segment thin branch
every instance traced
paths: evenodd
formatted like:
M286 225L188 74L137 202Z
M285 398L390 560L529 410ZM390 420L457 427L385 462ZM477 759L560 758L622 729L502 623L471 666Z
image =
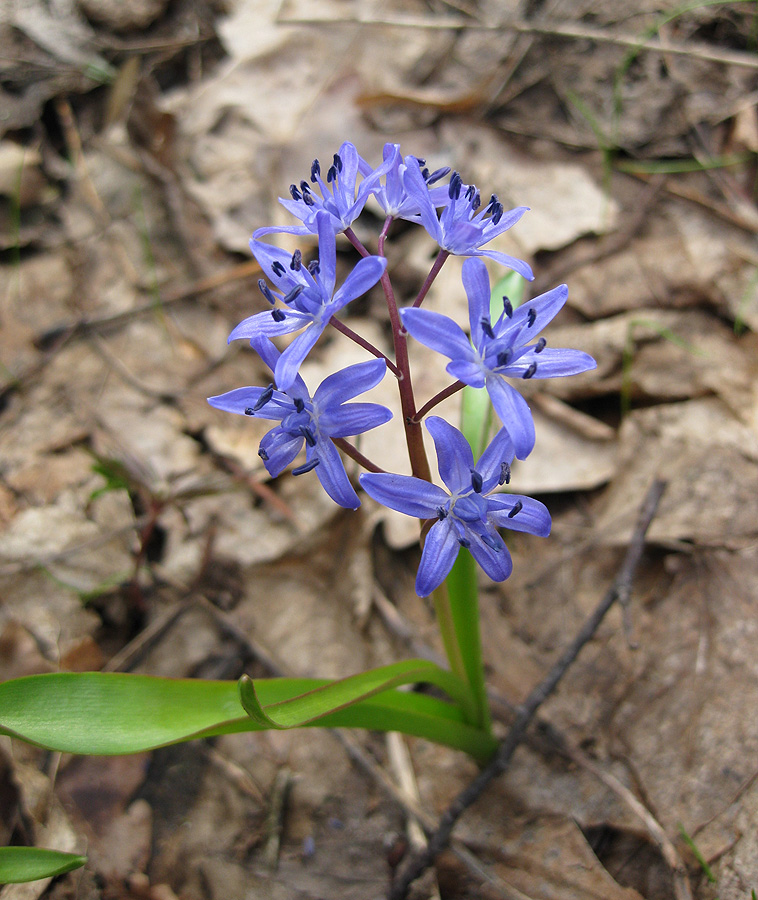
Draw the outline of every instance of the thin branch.
M385 470L382 469L365 456L355 447L343 438L332 438L333 443L347 455L368 471L375 473L384 474Z
M594 635L605 616L616 601L622 601L629 597L633 578L642 556L646 535L666 486L664 481L656 480L649 490L641 507L638 521L621 568L614 582L598 606L542 682L536 686L518 710L514 721L493 759L480 773L454 800L442 816L436 831L430 835L428 846L424 852L413 858L393 885L388 900L405 900L409 886L434 862L437 856L447 845L458 819L482 794L494 780L506 771L516 750L540 707L553 692L584 646Z
M336 330L352 340L360 346L376 357L382 359L386 362L388 368L398 378L401 373L397 366L381 351L368 341L355 332L337 318L332 316L329 322Z
M418 308L422 303L431 286L449 255L449 250L440 249L434 263L421 288L413 304L413 308Z
M461 381L456 381L430 399L416 414L414 418L414 422L420 422L427 413L440 403L464 388L466 385Z

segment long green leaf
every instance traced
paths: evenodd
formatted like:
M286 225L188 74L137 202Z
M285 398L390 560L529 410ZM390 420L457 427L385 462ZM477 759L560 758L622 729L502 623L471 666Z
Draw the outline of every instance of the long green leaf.
M172 679L116 673L55 673L25 677L0 683L0 734L7 734L48 749L88 755L114 755L136 753L187 740L237 732L263 730L263 725L249 717L241 703L237 682ZM478 759L487 758L496 748L490 735L465 723L459 706L419 693L388 690L341 710L324 715L316 724L326 727L358 727L381 731L397 730L462 750ZM260 679L254 683L260 704L265 707L287 701L331 683L324 679L292 679Z
M244 675L240 682L240 693L242 705L253 720L265 728L286 729L312 724L327 714L334 713L395 687L416 683L429 683L438 686L455 698L460 698L466 690L456 676L433 663L418 658L378 668L326 684L295 697L266 705L259 698L253 680Z
M75 854L33 847L15 847L0 847L0 884L28 882L60 875L83 866L87 861L86 857Z

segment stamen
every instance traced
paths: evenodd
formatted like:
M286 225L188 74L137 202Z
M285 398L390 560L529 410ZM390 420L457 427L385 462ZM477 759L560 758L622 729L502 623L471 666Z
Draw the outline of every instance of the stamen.
M333 165L328 168L326 182L329 183L336 182L338 174L337 168Z
M448 512L445 508L440 506L436 508L436 514L439 521L443 521L448 516Z
M285 273L285 269L281 262L276 259L272 265L272 271L275 276L279 277Z
M504 211L502 204L498 203L494 209L492 215L491 219L493 224L497 225L502 217Z
M499 203L497 195L493 193L490 198L490 200L486 208L486 211L490 211L496 207Z
M532 362L523 374L521 379L527 380L533 377L537 370L537 363Z
M457 539L460 546L466 549L470 547L470 540L464 537L458 537Z
M282 302L289 305L302 293L304 289L304 285L296 285L285 295Z
M429 169L425 167L421 170L422 177L428 184L428 179L430 175Z
M278 323L286 319L286 315L284 311L278 308L271 309L271 314L274 321Z
M302 195L295 184L291 184L289 188L290 193L294 201L298 201L302 199Z
M273 384L269 384L267 388L262 393L252 409L251 414L257 411L267 404L272 398L274 389Z
M472 211L475 212L478 210L481 205L481 194L477 191L473 199L472 204Z
M333 163L335 168L338 173L341 173L343 169L343 163L339 154L334 153L333 158Z
M511 468L509 464L505 461L501 462L500 475L498 479L498 484L502 486L504 484L509 484L511 479Z
M497 552L501 552L503 550L503 546L502 542L498 542L493 536L485 532L484 534L480 535L482 541L489 547L493 550Z
M425 158L417 157L411 157L414 159L418 162L419 166L419 167L423 167L427 164Z
M449 184L448 192L450 199L457 199L459 198L462 185L462 180L460 174L454 171Z
M249 407L245 408L244 413L247 416L253 416L254 412L253 408Z
M313 470L319 463L320 461L316 456L309 461L300 466L293 469L291 474L294 476L298 476L306 473Z
M304 196L310 194L311 194L311 190L308 184L304 179L300 183L300 188Z
M534 348L534 353L541 353L545 347L547 342L545 338L541 337L538 341Z
M496 359L498 366L506 366L509 362L512 354L512 350L505 350L498 353Z
M305 407L304 402L302 398L296 397L292 399L293 401L295 408L298 413L302 413Z
M531 328L535 324L537 314L535 309L533 307L529 309L527 319L527 327Z
M495 335L490 321L488 317L483 317L480 322L482 330L487 337L494 339Z
M471 469L471 481L473 490L477 493L481 493L483 488L483 479L482 474L475 470L476 469Z
M302 263L302 254L300 250L296 249L293 254L290 264L290 268L294 271L299 271L301 267Z
M307 267L310 274L314 277L320 273L320 268L318 260L312 260Z
M306 194L304 192L303 197L303 201L307 207L313 207L315 204L314 198L310 193Z
M503 296L503 305L505 314L508 318L512 318L514 310L511 302L507 296Z
M311 165L311 180L314 184L317 180L317 178L320 174L321 170L319 161L316 158Z
M450 171L450 167L446 166L447 167L442 167L435 170L429 175L426 177L426 181L429 186L440 180L447 175Z
M476 192L476 187L472 184L467 187L468 188L465 195L466 199L470 201L474 196Z
M300 425L298 429L308 445L312 447L316 446L316 438L311 428L304 425Z
M269 288L266 283L263 279L258 279L258 285L259 289L265 298L273 305L276 301L276 299Z
M509 512L507 517L510 519L515 517L523 508L523 504L521 501L517 501L514 506Z
M264 461L264 462L269 460L269 455L265 449L261 447L258 452L259 457Z

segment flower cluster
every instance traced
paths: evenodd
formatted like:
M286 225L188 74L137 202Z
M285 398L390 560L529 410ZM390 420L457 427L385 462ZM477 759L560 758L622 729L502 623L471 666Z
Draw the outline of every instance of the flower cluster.
M550 531L550 516L542 502L509 492L513 458L525 459L535 445L535 430L530 408L516 386L520 380L570 375L594 368L594 359L578 350L549 348L540 333L565 304L569 292L564 284L515 308L506 296L496 316L491 313L491 285L483 256L532 280L528 263L484 246L516 224L527 210L524 206L506 210L495 194L483 205L479 190L447 167L430 171L423 158L401 155L398 144L386 144L381 165L373 169L348 141L342 145L324 174L318 159L312 163L309 179L290 186L290 196L279 201L301 224L285 227L263 227L254 232L250 247L265 276L258 285L269 307L248 317L233 330L228 340L247 339L271 370L274 381L265 387L243 387L208 399L218 409L279 422L261 441L259 453L271 477L281 474L305 449L305 461L291 469L294 476L314 471L325 491L340 506L355 509L361 502L341 460L340 449L370 471L360 476L361 488L382 505L423 520L423 552L415 586L420 597L430 594L447 576L461 547L468 548L483 570L494 580L506 579L513 563L498 529L505 528L545 536ZM477 461L461 431L434 415L424 421L434 443L444 488L431 483L423 444L405 343L408 335L448 358L449 387L422 406L426 410L465 385L486 390L502 426ZM379 384L388 367L397 378L412 476L386 473L345 439L385 424L392 416L388 408L372 402L348 402ZM399 309L387 268L384 244L395 218L421 225L440 248L437 259L419 294L412 303ZM377 358L331 374L310 394L298 370L328 325L333 325ZM336 316L349 303L380 284L384 293L393 329L394 360L343 325ZM469 306L469 333L448 317L421 306L430 284L449 255L465 256L462 279ZM370 201L386 215L375 255L364 248L351 227ZM277 233L318 237L318 256L306 262L301 249L289 254L261 238ZM337 235L343 233L362 256L337 288ZM281 354L270 338L298 333Z

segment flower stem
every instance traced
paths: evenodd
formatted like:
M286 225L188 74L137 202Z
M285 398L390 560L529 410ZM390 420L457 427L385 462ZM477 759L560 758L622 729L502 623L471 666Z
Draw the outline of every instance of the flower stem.
M388 368L398 378L401 373L397 366L381 351L368 341L355 332L333 315L329 322L335 329L349 338L376 357L382 359L386 362Z
M432 594L436 616L444 646L446 655L452 671L466 684L470 684L469 678L456 632L453 614L446 584L442 583ZM474 708L468 711L468 715L472 716L471 723L474 724L479 716L479 700L476 696Z
M432 397L416 414L415 419L419 421L438 404L461 390L466 386L461 380L453 383Z
M347 455L368 471L382 474L386 472L372 462L355 447L343 438L332 438L333 443Z
M449 252L441 248L433 265L413 304L413 308L418 308L422 303L428 291L449 255Z

